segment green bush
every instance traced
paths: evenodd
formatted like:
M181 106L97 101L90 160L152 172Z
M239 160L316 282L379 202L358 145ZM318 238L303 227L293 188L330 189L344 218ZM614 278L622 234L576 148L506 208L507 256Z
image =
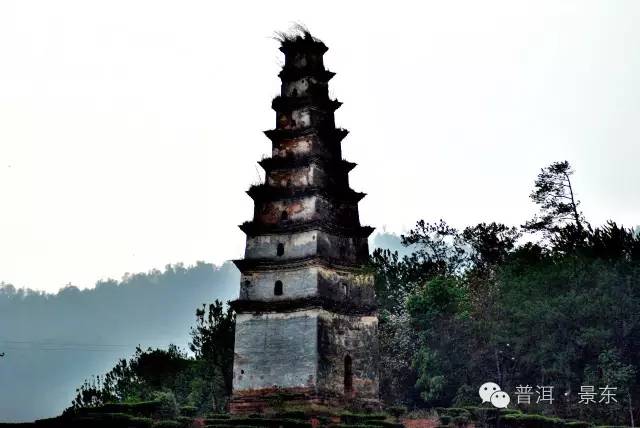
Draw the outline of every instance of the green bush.
M93 413L79 418L73 418L70 425L78 427L83 426L94 428L92 427L129 428L131 420L135 417L128 414L122 413Z
M193 425L194 419L193 417L182 416L178 416L176 419L181 425L182 428L189 428Z
M495 419L498 414L498 409L494 408L482 407L467 406L467 407L462 408L467 411L470 415L471 420L480 422L481 423L492 423ZM504 414L503 412L500 413Z
M575 428L589 428L593 426L593 424L587 422L581 421L567 421L565 424L566 427Z
M215 428L256 428L256 426L254 425L215 425ZM205 425L205 428L210 427L212 427L209 425Z
M139 417L132 417L129 421L130 426L133 428L148 428L152 426L153 424L153 420L149 418Z
M230 417L230 415L229 414L219 413L210 413L205 415L205 420L208 419L218 420L221 419L229 419Z
M387 412L391 415L396 418L398 418L405 414L407 412L407 408L403 406L391 406L386 409Z
M505 428L562 428L566 427L566 420L534 414L508 414L500 417L501 425Z
M359 414L347 412L340 414L340 419L343 424L349 424L353 425L364 424L368 424L372 421L382 421L386 419L387 415L383 414Z
M300 410L295 410L297 411L288 411L280 413L278 413L274 416L277 418L288 419L307 419L305 412Z
M470 420L469 414L465 415L462 415L454 416L451 421L454 425L459 426L466 425Z
M176 398L173 392L169 391L154 391L154 397L155 401L159 402L157 410L156 416L162 419L173 419L178 416L179 410Z
M311 428L311 424L306 421L297 420L293 419L270 419L265 420L268 422L266 426L278 428L278 427L287 428Z
M77 413L85 415L89 413L121 413L138 416L151 417L159 413L162 407L163 403L161 400L152 400L154 401L149 401L134 403L107 403L101 406L81 409Z
M204 424L210 426L216 426L229 425L229 418L206 418L208 419L204 419Z
M187 416L192 417L196 416L197 412L197 407L193 406L181 406L179 410L180 410L180 414L183 416Z

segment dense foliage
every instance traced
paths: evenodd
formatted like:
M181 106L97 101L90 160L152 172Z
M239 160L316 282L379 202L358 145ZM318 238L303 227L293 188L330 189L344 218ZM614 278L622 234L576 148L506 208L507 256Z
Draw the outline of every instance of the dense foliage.
M138 347L134 356L130 360L121 359L112 370L105 375L96 377L84 383L77 391L77 395L68 411L99 406L114 402L135 403L150 401L160 401L164 403L168 417L177 416L179 408L193 409L191 413L201 413L224 410L231 390L231 385L235 316L230 308L227 308L217 299L215 303L196 311L197 322L191 333L192 340L190 346L193 356L189 357L172 344L167 350L150 348L145 351Z
M376 285L381 307L380 334L383 351L382 396L389 401L421 406L478 405L477 389L485 381L495 381L512 396L518 386L533 386L532 404L519 407L535 412L614 423L630 423L633 416L638 421L637 395L640 390L638 357L640 349L640 236L612 221L601 227L592 228L581 213L570 181L571 171L568 163L560 162L543 169L531 198L541 206L541 214L520 228L485 222L459 231L442 222L431 224L420 221L402 240L405 245L418 245L418 250L410 257L399 258L389 251L376 250L372 259L379 273ZM615 386L617 403L579 404L582 385L596 387ZM554 386L554 403L536 404L536 386Z

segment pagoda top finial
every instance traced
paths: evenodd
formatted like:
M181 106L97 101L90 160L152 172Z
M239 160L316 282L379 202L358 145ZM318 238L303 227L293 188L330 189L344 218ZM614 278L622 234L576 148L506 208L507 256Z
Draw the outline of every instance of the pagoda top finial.
M328 49L326 45L319 39L311 35L310 31L307 28L300 24L296 24L292 29L287 32L276 32L276 38L281 44L280 50L285 54L295 52L299 52L303 51L324 54Z

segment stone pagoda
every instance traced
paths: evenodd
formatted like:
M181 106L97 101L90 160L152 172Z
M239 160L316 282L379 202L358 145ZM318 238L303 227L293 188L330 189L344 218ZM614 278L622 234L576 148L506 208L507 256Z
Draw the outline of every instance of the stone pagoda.
M231 304L237 313L233 375L233 394L230 406L232 414L261 411L275 403L345 405L378 407L378 360L377 317L372 275L365 270L368 253L368 237L374 228L359 225L358 203L365 195L349 188L348 174L356 165L341 158L341 142L347 134L346 130L335 127L334 112L342 103L329 98L328 82L335 74L324 68L323 57L328 47L305 31L298 35L282 37L280 50L286 55L281 73L281 94L271 102L276 114L276 128L265 132L272 144L272 156L258 162L265 171L265 182L251 187L247 193L254 201L253 220L239 226L247 236L244 259L234 261L241 272L240 297Z

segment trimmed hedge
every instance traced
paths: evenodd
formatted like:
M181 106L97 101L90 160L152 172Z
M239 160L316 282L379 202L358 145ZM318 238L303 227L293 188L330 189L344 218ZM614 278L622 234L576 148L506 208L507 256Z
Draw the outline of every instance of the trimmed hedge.
M228 418L210 418L204 419L204 424L208 426L216 426L228 424L228 421L231 419L227 417Z
M183 416L193 417L196 416L198 408L194 406L181 406L179 410L180 414Z
M214 427L219 428L256 428L256 426L254 425L217 425ZM207 427L207 425L204 426Z
M339 425L334 425L335 428L375 428L379 427L377 425L361 424L337 424Z
M153 420L149 418L139 417L134 417L129 420L130 425L131 424L137 428L148 428L152 426L153 424Z
M570 427L575 428L587 428L592 426L591 424L580 421L568 421L563 419L534 414L508 414L501 417L501 423L506 428L566 428Z
M306 421L291 419L272 419L261 417L251 417L247 418L214 419L205 419L205 427L218 428L230 426L235 427L242 426L284 428L311 428L311 424Z
M359 414L346 412L341 414L340 415L340 421L344 424L350 425L354 425L371 424L372 421L384 421L388 416L384 414Z
M192 417L182 416L178 416L176 419L181 425L182 428L190 428L192 425L194 421L194 418Z
M79 409L76 413L80 415L93 414L116 414L116 413L136 416L151 417L155 415L162 410L163 402L158 400L154 401L148 401L136 403L107 403L101 406Z
M307 416L304 411L298 410L294 411L287 411L279 413L276 414L275 417L281 419L307 419Z
M207 414L204 419L206 424L207 419L208 420L214 420L214 421L230 419L231 418L229 414Z
M385 421L383 420L371 420L367 421L367 425L372 425L377 427L392 428L403 428L403 425L398 423Z
M161 420L163 421L158 421L153 424L153 428L180 428L183 426L180 422L172 420Z

